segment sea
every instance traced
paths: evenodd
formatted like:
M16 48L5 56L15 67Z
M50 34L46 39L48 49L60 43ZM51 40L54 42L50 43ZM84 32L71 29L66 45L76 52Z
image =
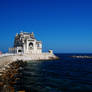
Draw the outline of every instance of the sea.
M22 72L21 73L20 79L14 87L16 92L19 90L24 90L26 92L92 92L92 59L82 58L74 58L71 56L75 56L79 55L84 56L92 56L92 54L55 54L61 59L57 60L40 61L31 61L26 64Z

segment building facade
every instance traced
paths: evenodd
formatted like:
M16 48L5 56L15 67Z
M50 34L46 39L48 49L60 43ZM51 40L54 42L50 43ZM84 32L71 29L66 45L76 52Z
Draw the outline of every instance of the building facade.
M33 53L31 54L36 53L38 53L36 54L42 53L42 42L41 41L37 41L34 36L34 33L32 32L33 33L21 32L18 34L16 34L14 41L14 47L13 48L9 48L9 52L12 53L22 54L29 53Z

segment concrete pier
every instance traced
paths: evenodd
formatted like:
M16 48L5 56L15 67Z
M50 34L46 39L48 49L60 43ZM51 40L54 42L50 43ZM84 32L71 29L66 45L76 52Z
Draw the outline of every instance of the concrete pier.
M37 60L54 60L59 58L53 54L47 53L42 53L40 54L2 54L0 57L0 65L4 65L13 61L20 60L26 61Z

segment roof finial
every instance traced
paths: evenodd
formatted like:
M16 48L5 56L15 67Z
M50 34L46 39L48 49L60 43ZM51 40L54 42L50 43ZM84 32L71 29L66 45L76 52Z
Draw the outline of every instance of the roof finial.
M33 31L32 34L33 35L34 35Z
M18 36L18 33L16 33L16 36Z
M33 32L30 34L31 38L35 39L34 38L34 33Z

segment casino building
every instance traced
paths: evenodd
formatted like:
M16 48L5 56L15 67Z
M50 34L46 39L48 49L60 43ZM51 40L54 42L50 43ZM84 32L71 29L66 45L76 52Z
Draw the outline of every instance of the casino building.
M9 48L9 53L13 53L22 54L29 53L32 54L30 53L34 54L32 53L37 54L41 54L42 52L42 42L37 40L34 36L34 33L32 32L33 33L21 32L19 34L17 33L14 40L14 44L13 48Z

